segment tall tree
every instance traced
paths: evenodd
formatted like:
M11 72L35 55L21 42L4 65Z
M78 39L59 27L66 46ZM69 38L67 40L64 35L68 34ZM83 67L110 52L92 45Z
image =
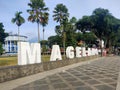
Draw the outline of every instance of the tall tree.
M48 20L49 14L48 13L44 13L41 24L43 28L43 41L44 39L45 26L48 24Z
M104 32L106 32L106 27L107 29L106 25L105 18L111 15L107 9L98 8L94 10L92 16L91 15L92 21L94 24L93 29L94 27L93 31L100 40L102 40L103 39L105 35Z
M27 12L31 15L28 17L28 21L30 21L34 23L35 21L37 23L38 31L38 42L40 42L40 36L39 23L40 25L43 20L43 16L44 18L45 13L47 13L48 9L48 7L46 7L45 2L42 0L30 0L30 3L28 3L28 7L29 5L31 9L28 9Z
M117 19L113 16L112 15L109 11L110 10L99 8L98 8L94 10L92 16L91 15L92 20L93 24L94 22L93 31L100 40L102 40L102 38L105 42L105 48L109 48L109 53L113 52L112 51L112 45L113 41L117 41L115 40L117 35L118 30L120 27L120 20Z
M24 22L25 24L25 19L21 16L22 12L16 12L15 14L15 18L12 18L11 22L12 20L12 23L16 23L16 24L18 27L18 42L19 40L20 31L19 28Z
M77 42L76 37L76 30L74 26L70 21L67 25L66 30L66 34L67 32L66 37L66 46L74 46L75 47Z
M64 46L71 46L69 45L76 46L76 29L75 25L76 21L72 18L69 20L68 21L66 24L67 27L65 27L66 39L66 45ZM55 27L55 31L58 36L62 37L63 32L62 31L60 25L58 25Z
M65 5L61 4L57 4L55 8L54 9L53 14L54 12L53 19L54 17L54 21L59 22L61 31L62 33L63 38L63 42L64 52L65 50L65 46L66 36L66 32L65 31L67 30L65 30L67 26L65 25L67 24L69 15L68 10ZM65 51L64 54L65 56Z
M106 23L107 29L105 33L104 31L105 37L105 46L107 49L108 47L110 52L109 53L113 52L112 51L112 46L115 46L116 45L119 38L120 32L120 20L116 18L113 16L108 16L110 17L106 17Z

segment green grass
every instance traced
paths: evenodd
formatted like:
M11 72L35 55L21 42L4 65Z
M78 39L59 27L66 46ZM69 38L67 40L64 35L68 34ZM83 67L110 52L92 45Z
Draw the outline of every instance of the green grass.
M17 65L17 57L0 57L0 66L6 66Z
M6 57L0 57L0 66L10 66L17 65L17 56L10 56ZM46 62L50 61L50 55L42 55L41 58L42 62ZM67 58L63 56L62 57L63 60Z
M17 56L11 56L7 57L0 57L0 66L8 66L17 65ZM46 62L50 60L50 55L42 55L41 60L42 58L42 62Z
M41 56L42 62L44 62L50 61L50 55L43 55Z

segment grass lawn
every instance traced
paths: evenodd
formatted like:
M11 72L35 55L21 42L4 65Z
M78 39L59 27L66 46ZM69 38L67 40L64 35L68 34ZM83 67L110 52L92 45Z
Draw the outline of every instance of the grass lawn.
M17 57L0 57L0 66L6 66L13 65L17 65Z
M8 66L17 65L17 56L11 56L7 57L0 57L0 66ZM50 60L50 55L42 55L41 59L42 57L42 62L46 62Z

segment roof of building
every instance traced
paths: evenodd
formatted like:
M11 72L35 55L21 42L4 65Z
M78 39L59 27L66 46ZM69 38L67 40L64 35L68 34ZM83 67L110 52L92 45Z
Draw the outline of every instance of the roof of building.
M18 34L12 34L10 35L9 33L9 36L18 36ZM23 37L28 38L28 37L23 35L19 35L19 37Z

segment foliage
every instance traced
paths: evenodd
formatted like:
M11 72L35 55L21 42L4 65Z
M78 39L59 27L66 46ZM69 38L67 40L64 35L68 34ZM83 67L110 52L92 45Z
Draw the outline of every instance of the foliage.
M104 38L105 36L105 32L106 32L108 27L107 27L106 23L107 25L106 20L106 18L110 16L111 16L111 15L107 9L98 8L94 10L93 13L91 17L93 23L94 23L93 27L93 31L95 34L100 40Z
M69 17L69 15L68 10L65 5L61 4L57 4L55 8L54 9L53 14L54 12L53 18L54 16L54 21L61 23L59 24L62 25L65 19Z
M48 45L51 49L52 47L52 45L56 44L60 45L61 48L62 46L62 38L60 36L56 35L57 36L50 36L48 39Z
M67 25L66 30L66 46L76 46L77 41L76 40L76 29L72 23L70 21Z
M93 47L92 46L94 43L96 46L96 41L97 39L93 32L86 32L84 33L78 33L77 32L76 37L78 44L80 41L85 42L83 43L89 47Z
M18 36L19 36L20 33L19 28L24 22L25 24L25 19L21 16L22 12L16 12L15 14L15 18L12 18L11 22L12 20L12 23L16 23L16 24L18 27ZM18 37L18 41L19 41L19 37Z
M65 23L66 28L65 26L65 33L64 31L65 35L64 37L62 30L61 32L61 28L62 29L60 25L57 25L55 28L55 30L56 34L62 38L65 38L66 42L66 45L64 46L72 46L70 45L75 46L76 46L76 38L75 40L76 34L76 28L74 24L76 23L75 20L73 22L72 20L76 18L71 18L73 19L68 20L66 24ZM61 41L62 41L62 40L61 39Z
M82 32L85 33L83 32L90 31L91 27L92 27L92 23L90 17L88 16L83 16L81 20L80 18L76 23L76 28Z
M2 43L0 43L0 54L1 56L4 50L2 46Z
M61 34L63 42L63 47L65 52L66 42L66 29L68 21L68 19L69 15L68 10L66 6L62 4L57 4L55 8L54 9L53 14L54 12L53 19L54 17L54 21L59 22L60 26L59 24L59 30L61 30ZM65 53L64 54L65 56Z
M4 27L2 23L0 23L0 56L2 54L4 50L2 44L4 44L5 38L7 35L8 37L8 33L5 33L5 31L3 27Z
M6 36L8 36L8 33L5 33L4 27L2 23L0 23L0 43L3 44Z
M40 41L40 42L42 49L42 53L46 52L48 49L48 41L47 40L44 40Z
M70 23L75 24L77 21L78 20L74 17L73 16L70 20Z
M18 27L22 25L24 22L25 24L25 21L23 17L21 16L22 12L16 12L15 14L15 18L12 18L11 22L12 20L12 23L16 23L16 24Z
M30 0L30 3L28 3L28 7L29 5L31 9L28 9L27 12L31 15L28 17L28 21L35 22L37 23L38 27L38 43L40 40L40 35L39 24L42 24L40 25L45 26L47 24L48 20L48 15L49 15L47 11L48 11L48 7L46 7L45 2L42 0Z
M48 41L46 40L41 40L40 42L41 46L44 45L48 45Z
M63 41L63 46L65 50L65 47L66 35L65 30L66 32L66 24L68 20L69 15L68 10L65 5L61 4L57 4L56 7L55 6L53 13L55 14L53 15L54 21L55 21L60 23L59 28L61 30L61 34Z

